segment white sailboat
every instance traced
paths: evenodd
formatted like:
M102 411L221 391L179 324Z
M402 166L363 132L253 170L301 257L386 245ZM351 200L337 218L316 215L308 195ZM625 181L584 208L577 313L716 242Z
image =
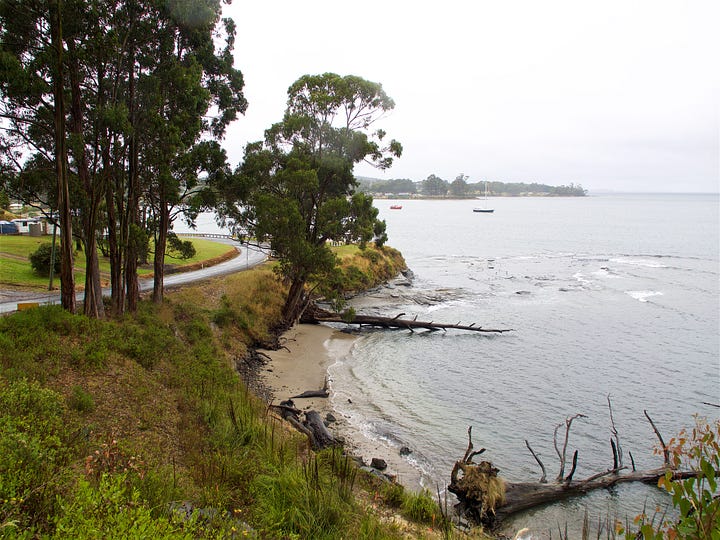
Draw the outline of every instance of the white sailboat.
M486 180L485 184L485 188L484 205L481 207L475 207L472 212L485 213L493 213L495 209L491 208L487 208L487 204L488 184Z

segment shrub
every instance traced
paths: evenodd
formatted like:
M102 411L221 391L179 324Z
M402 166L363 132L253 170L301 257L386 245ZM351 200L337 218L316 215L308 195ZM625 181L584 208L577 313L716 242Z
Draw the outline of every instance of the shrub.
M68 405L72 408L80 412L91 412L94 408L94 401L92 395L84 390L81 386L76 385L72 389L70 397L68 399Z
M224 328L234 325L241 329L246 330L250 329L252 325L248 320L247 308L243 305L239 310L234 307L227 295L223 294L221 298L221 307L212 313L212 322Z
M720 467L720 420L715 420L714 424L696 416L696 426L690 431L682 430L676 438L671 439L667 446L671 465L676 468L682 465L688 470L697 471L697 476L685 479L673 479L673 471L669 470L658 482L658 486L666 490L672 497L673 506L679 511L679 518L675 521L663 523L658 527L643 514L634 520L639 524L639 531L625 531L621 524L617 527L619 533L625 532L627 539L661 540L665 538L695 540L714 540L720 537L720 486L718 482Z
M405 498L402 504L402 514L409 519L417 522L429 524L435 522L438 518L440 513L438 504L430 495L428 491L424 491L419 493L412 493L406 494Z
M167 239L166 255L167 255L173 258L184 259L182 260L193 258L196 254L196 249L191 241L189 240L182 241L175 233L169 233Z
M34 271L42 276L49 276L51 267L52 249L52 245L49 243L43 243L38 246L36 251L30 254L29 259L32 267ZM54 262L54 274L60 274L60 258L57 251Z
M402 506L405 499L405 489L401 484L393 483L386 483L382 489L382 496L385 503L389 506L395 508L399 508Z
M100 538L144 538L191 539L198 536L199 529L197 520L193 519L183 522L179 516L161 516L153 519L150 508L141 500L138 490L129 487L124 473L116 475L103 475L98 486L94 487L85 480L80 480L76 491L71 500L62 501L62 511L56 521L56 537L61 538L89 539Z
M69 458L69 452L62 440L65 436L62 418L63 407L61 395L43 388L37 383L20 380L4 385L0 381L0 430L0 525L15 523L19 529L42 524L47 517L53 514L56 501L58 474Z

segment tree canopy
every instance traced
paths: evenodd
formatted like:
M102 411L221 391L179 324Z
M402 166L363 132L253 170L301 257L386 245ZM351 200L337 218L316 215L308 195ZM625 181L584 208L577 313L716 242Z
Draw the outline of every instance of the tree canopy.
M285 324L290 325L297 319L305 305L305 285L309 280L327 278L336 270L336 260L327 242L357 242L362 246L373 239L380 246L386 239L384 222L377 219L378 210L372 206L372 197L355 191L357 184L353 171L355 164L365 160L382 170L390 167L394 158L401 156L402 146L395 140L386 141L386 132L372 126L395 106L379 84L356 77L327 73L303 76L290 86L286 111L282 120L269 128L263 140L246 146L244 162L221 188L225 199L221 206L221 215L238 229L262 242L267 242L279 261L278 270L290 285L283 316Z

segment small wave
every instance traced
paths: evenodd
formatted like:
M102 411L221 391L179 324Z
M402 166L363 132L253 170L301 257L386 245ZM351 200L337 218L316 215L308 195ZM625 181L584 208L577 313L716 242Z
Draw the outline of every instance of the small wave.
M643 259L631 259L619 258L611 259L611 262L630 265L633 266L638 266L650 268L667 268L667 265L652 261Z
M604 278L612 278L617 279L621 277L617 275L618 274L606 267L601 267L600 269L592 272L593 275Z
M698 260L706 260L705 257L689 255L658 254L645 254L641 253L639 254L620 254L620 256L627 257L657 258L658 259L675 259Z
M602 256L582 255L577 255L573 257L573 259L580 262L608 262L611 260L607 257Z
M584 285L589 285L593 283L593 281L589 279L588 279L580 272L576 272L572 277L581 284Z
M664 294L658 291L644 290L642 291L625 291L625 294L627 294L633 298L641 302L648 302L648 298L655 296L660 296Z

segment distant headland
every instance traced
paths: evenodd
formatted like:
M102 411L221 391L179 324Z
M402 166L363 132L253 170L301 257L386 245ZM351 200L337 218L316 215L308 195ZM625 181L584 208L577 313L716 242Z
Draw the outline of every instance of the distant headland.
M488 181L468 182L468 177L462 174L449 182L433 174L421 181L415 181L408 179L380 179L365 177L356 177L359 183L358 190L367 193L372 194L377 198L474 198L485 195L494 196L516 197L523 196L545 197L560 196L586 196L588 191L578 184L554 186L538 183Z

